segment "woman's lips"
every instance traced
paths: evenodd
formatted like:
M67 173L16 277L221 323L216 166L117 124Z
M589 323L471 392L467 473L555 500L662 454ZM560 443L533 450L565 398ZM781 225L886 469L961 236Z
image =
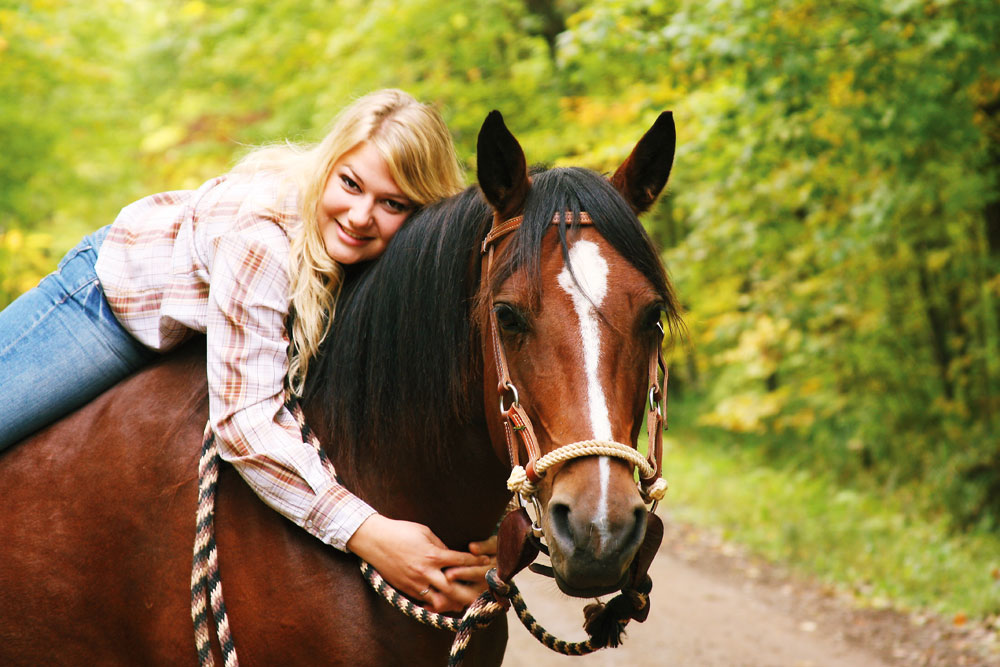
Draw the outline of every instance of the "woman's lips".
M372 240L374 237L362 236L350 230L338 221L336 221L338 234L345 244L353 246L361 246Z

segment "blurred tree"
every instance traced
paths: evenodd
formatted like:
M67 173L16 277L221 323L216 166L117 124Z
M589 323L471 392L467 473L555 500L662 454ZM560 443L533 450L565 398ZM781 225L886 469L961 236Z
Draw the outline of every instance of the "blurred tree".
M663 198L647 219L689 308L694 351L677 357L675 375L701 396L703 425L756 435L770 455L878 484L923 483L946 496L961 521L1000 522L1000 52L1000 15L995 0L861 0L849 4L802 0L605 0L307 1L110 0L97 7L75 0L0 0L0 278L0 304L31 285L80 234L110 221L119 207L149 192L196 185L226 168L250 144L318 139L335 111L353 97L379 87L401 87L440 107L471 169L478 127L489 110L499 108L532 160L614 169L661 110L673 108L680 135L670 197Z
M857 2L845 5L803 1L771 2L606 1L593 4L570 19L562 53L574 80L600 82L589 102L611 108L639 88L674 93L682 132L671 214L653 222L668 229L661 237L678 240L674 217L683 218L688 232L668 254L689 305L700 348L697 365L713 377L704 422L735 430L809 436L810 448L803 450L794 436L768 439L787 456L840 470L846 479L866 469L887 483L924 478L952 490L953 510L970 520L1000 516L999 430L996 421L1000 359L997 319L998 263L989 243L997 184L995 101L1000 80L1000 13L994 3Z
M122 28L142 16L141 6L122 0L109 0L95 13L91 4L66 0L51 0L44 2L0 2L0 136L4 149L0 162L0 303L5 303L32 285L81 234L94 226L89 218L98 208L109 215L123 202L107 205L119 199L132 178L129 155L121 150L130 143L127 120L135 111L129 92L124 88L121 55L134 49L134 34Z

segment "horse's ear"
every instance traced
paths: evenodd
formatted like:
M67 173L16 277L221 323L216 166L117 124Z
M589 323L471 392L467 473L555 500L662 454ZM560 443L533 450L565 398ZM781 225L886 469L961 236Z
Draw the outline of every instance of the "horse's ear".
M507 128L499 111L493 110L486 118L478 135L477 150L477 174L479 184L487 200L500 215L502 219L510 218L522 211L525 199L530 188L525 157L520 144Z
M671 170L676 144L676 135L672 112L667 111L660 114L653 126L641 138L630 155L611 178L611 182L625 198L637 214L644 212L653 204L665 185Z

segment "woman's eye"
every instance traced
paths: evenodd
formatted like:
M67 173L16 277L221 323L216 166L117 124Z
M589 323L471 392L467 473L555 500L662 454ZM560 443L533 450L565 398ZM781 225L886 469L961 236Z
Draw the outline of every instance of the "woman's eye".
M349 189L356 191L360 190L360 188L355 181L346 175L341 175L340 177L345 186Z
M405 204L401 202L390 199L385 200L385 205L391 210L395 212L400 213L407 211L409 207Z
M501 303L495 305L494 309L498 323L502 330L508 333L524 333L528 329L527 324L522 315L514 308L507 304Z

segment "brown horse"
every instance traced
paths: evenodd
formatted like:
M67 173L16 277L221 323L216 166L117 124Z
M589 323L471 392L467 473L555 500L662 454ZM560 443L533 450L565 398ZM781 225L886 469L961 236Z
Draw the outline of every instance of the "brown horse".
M635 444L647 391L646 364L661 316L676 321L676 302L657 256L636 217L664 187L673 157L674 133L670 114L663 114L611 181L583 169L555 169L528 176L521 148L494 112L482 127L478 154L480 191L476 188L414 214L380 260L351 274L328 345L303 402L305 413L347 486L387 516L425 523L453 549L491 534L511 494L504 488L510 467L497 398L497 380L485 319L494 311L514 384L533 423L542 452L589 437ZM195 662L189 586L195 518L197 459L207 408L203 342L195 341L3 454L0 469L4 516L0 528L0 664L186 664ZM233 634L243 664L443 665L453 636L408 619L377 597L359 576L356 558L327 547L265 506L227 465L220 475L216 525L221 575ZM617 459L589 457L553 467L539 489L555 574L564 592L587 595L615 590L644 535L645 517L629 465ZM507 627L500 621L478 634L466 653L467 664L496 665L502 661ZM502 219L523 212L524 224L497 244L490 280L480 280L480 251L496 211ZM565 219L579 220L583 210L595 221L591 227L566 226ZM557 212L565 222L550 224Z

